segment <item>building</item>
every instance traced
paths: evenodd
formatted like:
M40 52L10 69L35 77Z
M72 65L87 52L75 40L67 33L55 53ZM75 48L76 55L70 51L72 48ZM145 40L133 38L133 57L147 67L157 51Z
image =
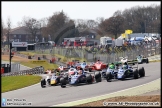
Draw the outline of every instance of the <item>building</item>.
M23 26L22 27L18 27L13 29L12 28L9 35L10 41L10 42L14 42L12 41L17 42L23 42L34 43L34 40L31 34L28 30L27 27ZM39 30L38 33L36 35L35 42L39 42L42 41L42 38Z

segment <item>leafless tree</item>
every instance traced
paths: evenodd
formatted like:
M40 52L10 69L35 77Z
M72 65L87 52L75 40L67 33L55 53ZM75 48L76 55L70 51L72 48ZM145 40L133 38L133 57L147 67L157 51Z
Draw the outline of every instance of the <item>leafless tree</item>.
M123 25L124 18L120 16L112 16L114 17L109 17L111 18L107 19L100 24L100 27L106 32L115 36L116 39L117 37L117 35L121 33L122 33L123 29L123 28L122 24Z
M98 23L94 20L89 20L85 21L88 22L86 24L89 29L92 29L98 26Z
M40 29L40 25L39 21L33 18L28 17L24 17L23 21L23 25L28 29L26 29L31 35L31 39L32 37L34 44L36 41L36 35L39 31Z
M50 35L53 41L56 37L54 37L55 35L54 34L63 27L69 22L69 19L67 15L62 11L60 12L56 12L51 16L48 18L47 29L47 30L49 34L47 35Z
M10 17L8 17L7 22L7 35L8 47L10 44L10 38L9 37L11 29L11 22Z

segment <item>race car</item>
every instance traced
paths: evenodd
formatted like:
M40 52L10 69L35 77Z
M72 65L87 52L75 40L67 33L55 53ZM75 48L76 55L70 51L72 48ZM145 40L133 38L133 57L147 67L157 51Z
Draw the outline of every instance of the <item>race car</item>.
M97 71L93 77L90 73L79 74L78 72L74 72L76 73L73 75L71 75L71 78L70 76L68 82L69 80L68 84L66 80L63 76L60 80L60 84L62 88L65 88L67 84L72 85L88 84L92 83L96 81L97 82L101 82L101 74L98 72Z
M81 63L79 63L81 64L76 66L77 70L79 70L81 68L85 70L86 71L88 71L88 67L89 67L87 63L85 61Z
M138 64L146 63L150 63L149 62L148 58L144 57L146 56L141 55L137 56L137 60L134 60L138 62Z
M131 66L129 65L125 62L124 64L118 67L118 71L116 73L114 70L110 70L106 72L106 78L107 82L111 82L112 79L125 80L127 78L131 78L138 79L140 77L144 77L145 75L145 71L144 67L142 67L138 69L138 63L137 66L135 69Z
M69 67L66 67L61 65L55 70L61 72L68 71Z
M108 67L105 72L104 70L101 72L102 78L106 78L106 72L111 72L115 77L118 71L118 67L120 63L116 63L118 62L114 63L110 63L109 62Z
M46 74L51 74L52 72L52 70L48 69L43 73Z
M62 78L62 77L66 79L67 80L68 80L68 76L62 73L61 74L57 73L53 73L55 74L47 75L45 79L41 79L41 87L44 88L48 85L51 86L55 86L60 84L60 78Z
M96 71L102 71L103 69L107 69L107 64L104 63L98 60L96 63L94 63L87 68L89 68L89 72Z

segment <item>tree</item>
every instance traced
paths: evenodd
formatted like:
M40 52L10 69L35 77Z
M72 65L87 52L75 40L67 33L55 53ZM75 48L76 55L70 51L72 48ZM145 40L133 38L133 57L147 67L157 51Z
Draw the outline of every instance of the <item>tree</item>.
M47 26L48 22L48 18L41 18L43 19L39 19L41 20L39 21L41 25L40 32L42 36L43 39L44 37L44 41L48 41L48 39L49 31Z
M98 23L94 20L87 20L87 27L90 29L92 29L98 26Z
M115 36L115 40L116 39L118 34L121 33L122 33L123 29L123 28L122 24L123 25L124 18L120 16L112 16L114 17L109 17L111 18L107 19L100 24L100 27L106 32Z
M7 36L8 48L10 44L10 38L9 37L11 29L11 21L9 17L8 16L7 23Z
M55 33L57 33L57 31L61 29L63 27L68 23L69 23L69 19L66 14L62 11L60 12L55 12L52 16L48 18L47 28L49 33L48 35L50 35L53 41L54 39L55 41L56 36L55 38Z
M40 25L39 21L36 20L36 19L28 17L24 17L23 21L23 25L28 28L25 30L28 31L31 35L31 39L32 37L34 44L36 41L36 35L39 31L40 29Z
M87 28L87 24L86 20L80 19L79 19L75 20L75 22L76 28L81 29L87 29L88 27Z

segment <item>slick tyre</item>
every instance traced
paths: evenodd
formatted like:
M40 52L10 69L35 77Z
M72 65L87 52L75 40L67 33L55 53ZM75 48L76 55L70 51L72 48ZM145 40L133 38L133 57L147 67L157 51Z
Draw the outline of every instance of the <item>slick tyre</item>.
M41 87L43 88L47 87L46 86L45 87L46 83L45 79L42 79L41 82Z
M65 88L66 86L66 82L65 78L60 78L60 84L61 88Z
M106 72L106 78L107 82L111 82L112 76L110 72Z
M136 68L133 73L134 77L134 79L138 79L138 70Z
M92 76L91 74L87 74L86 77L87 83L92 83L92 79L93 81Z
M101 82L102 81L101 77L101 73L100 72L96 72L95 74L95 78L96 82Z
M140 77L144 77L145 75L145 71L144 67L140 67L142 68L139 68L139 73Z
M150 63L149 62L148 57L146 60L146 64Z

